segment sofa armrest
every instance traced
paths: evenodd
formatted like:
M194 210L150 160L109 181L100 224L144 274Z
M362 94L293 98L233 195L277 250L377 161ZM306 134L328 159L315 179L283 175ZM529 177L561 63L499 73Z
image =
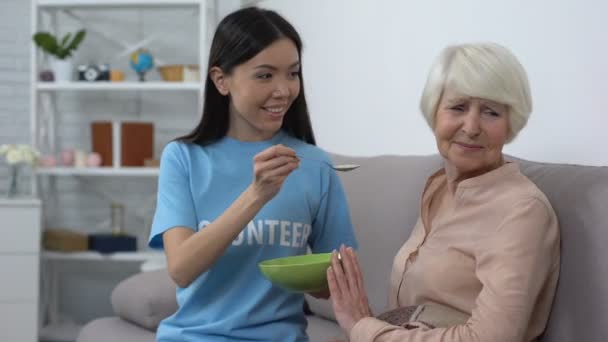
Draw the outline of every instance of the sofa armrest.
M111 299L112 306L115 314L121 318L149 330L155 331L158 326L160 321L174 313L177 309L176 296L176 286L170 278L166 269L155 271L145 272L134 275L122 281L116 286L112 292Z

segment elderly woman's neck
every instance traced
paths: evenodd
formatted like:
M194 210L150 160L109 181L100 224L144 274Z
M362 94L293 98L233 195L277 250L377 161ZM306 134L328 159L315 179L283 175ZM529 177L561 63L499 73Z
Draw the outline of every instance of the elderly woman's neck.
M447 187L450 194L454 195L458 187L459 183L467 179L473 178L482 175L498 168L505 164L504 159L501 159L495 163L486 166L486 167L470 170L463 171L458 168L447 160L444 161L444 167L446 175L447 181Z

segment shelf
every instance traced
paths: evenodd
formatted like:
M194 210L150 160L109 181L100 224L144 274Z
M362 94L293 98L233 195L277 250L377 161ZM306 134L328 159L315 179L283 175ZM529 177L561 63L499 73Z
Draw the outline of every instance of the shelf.
M0 198L0 206L5 207L23 207L40 206L40 200L37 198L29 196L30 197L21 197L9 198L3 197L5 198Z
M39 167L36 171L37 175L60 176L139 176L156 177L159 173L159 168L155 167L123 167L119 168L107 167L100 167L96 168L90 167L85 168L67 167Z
M43 251L41 256L45 259L50 260L77 260L100 261L132 262L163 261L165 260L165 256L163 252L148 251L130 252L119 252L108 254L102 254L94 251L80 252L65 252Z
M187 91L197 91L201 89L202 85L195 82L112 82L38 82L36 88L40 91L118 91L135 91L139 90L150 91L156 90Z
M175 8L178 7L195 7L206 1L204 0L37 0L37 5L42 8L105 8L103 7L112 8L139 7L142 8L167 7Z

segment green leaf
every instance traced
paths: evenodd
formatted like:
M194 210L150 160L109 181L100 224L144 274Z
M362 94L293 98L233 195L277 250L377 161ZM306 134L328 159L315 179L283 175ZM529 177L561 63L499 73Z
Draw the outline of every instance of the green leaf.
M76 49L86 36L86 32L85 30L81 30L77 32L72 41L66 48L67 49L70 54L71 52L71 51Z
M34 42L44 51L52 55L56 55L58 46L56 39L54 36L47 32L38 32L33 37Z
M42 49L46 52L60 59L64 59L71 56L73 52L83 40L86 34L86 30L79 30L73 37L71 33L67 33L61 40L59 45L57 38L48 32L38 32L33 37L34 42Z
M67 43L71 36L71 33L67 33L62 40L60 46L63 48L65 48Z

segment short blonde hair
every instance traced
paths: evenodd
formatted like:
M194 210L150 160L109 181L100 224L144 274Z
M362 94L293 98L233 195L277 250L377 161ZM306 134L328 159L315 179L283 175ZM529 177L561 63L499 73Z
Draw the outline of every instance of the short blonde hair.
M449 46L443 50L430 70L420 103L421 110L430 127L434 130L435 113L444 90L448 88L468 96L485 99L500 103L508 106L509 110L510 130L507 142L511 142L526 124L532 110L532 103L528 79L524 69L517 59L506 47L493 43L474 43Z

